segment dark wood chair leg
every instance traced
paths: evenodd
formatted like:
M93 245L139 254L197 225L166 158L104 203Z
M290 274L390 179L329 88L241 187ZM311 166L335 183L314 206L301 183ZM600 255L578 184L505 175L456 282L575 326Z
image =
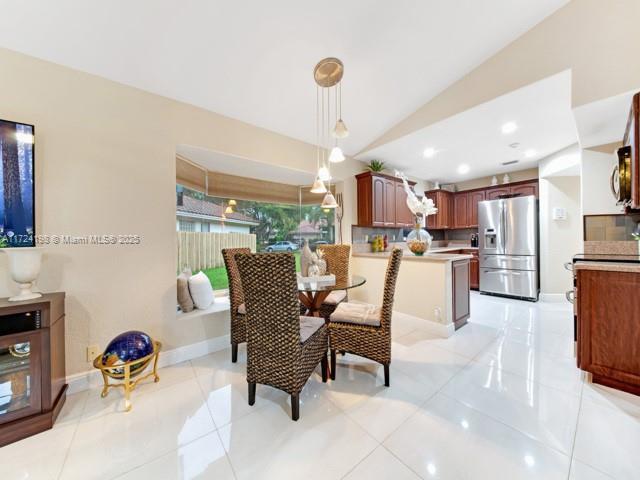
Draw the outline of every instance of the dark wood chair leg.
M238 352L238 344L232 344L232 363L236 363L237 362Z
M384 366L384 372L385 382L385 386L388 387L390 386L390 376L389 365L387 364L385 365Z
M255 402L256 390L256 383L253 383L249 382L248 385L248 395L249 397L248 402L250 406L253 406Z
M321 361L322 379L323 383L326 383L328 379L328 361L327 357L326 352L325 353L322 357Z
M330 372L331 380L335 380L336 376L336 352L335 348L330 350L331 359L331 363Z
M291 395L291 402L292 416L292 420L297 421L299 418L299 395Z

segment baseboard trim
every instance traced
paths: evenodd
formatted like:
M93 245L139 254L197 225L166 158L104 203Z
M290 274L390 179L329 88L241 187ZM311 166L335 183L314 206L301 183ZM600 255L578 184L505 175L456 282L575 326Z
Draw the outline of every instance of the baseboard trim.
M161 352L158 362L159 369L160 368L176 364L203 356L227 348L230 344L230 334L208 339L203 341L188 345L181 346L173 349ZM102 377L100 372L95 369L67 376L66 381L69 386L68 393L71 394L102 386Z
M552 302L556 303L567 302L565 294L561 293L541 293L540 296L540 300L546 302Z

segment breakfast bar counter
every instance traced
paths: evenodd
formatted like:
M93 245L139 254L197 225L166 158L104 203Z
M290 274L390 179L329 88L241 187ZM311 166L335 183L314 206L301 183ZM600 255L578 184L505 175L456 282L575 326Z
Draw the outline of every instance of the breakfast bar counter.
M395 291L394 310L423 320L427 329L442 337L450 337L456 329L465 325L470 313L469 295L470 283L470 260L474 257L470 254L459 254L461 247L433 248L422 256L417 256L405 249ZM351 273L368 278L366 288L357 289L349 293L350 300L379 304L382 300L385 273L389 252L360 252L356 250L351 257Z

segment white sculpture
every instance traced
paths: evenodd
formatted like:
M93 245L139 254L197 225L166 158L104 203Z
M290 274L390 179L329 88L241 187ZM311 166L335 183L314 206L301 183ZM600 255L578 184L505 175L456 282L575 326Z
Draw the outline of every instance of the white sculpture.
M408 207L415 216L421 215L425 217L435 214L438 210L433 201L425 196L419 199L409 185L406 177L402 172L396 171L396 176L402 179L405 192L407 193L407 198L406 202Z

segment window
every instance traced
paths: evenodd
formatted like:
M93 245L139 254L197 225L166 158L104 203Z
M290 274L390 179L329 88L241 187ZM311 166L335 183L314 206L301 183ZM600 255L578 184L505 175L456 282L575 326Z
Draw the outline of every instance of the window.
M195 230L195 222L186 220L179 220L179 231L190 232L194 232Z
M317 245L334 243L334 210L323 209L318 205L295 205L235 199L232 203L229 198L211 197L184 187L180 187L181 195L177 195L176 210L182 215L196 215L201 226L199 232L202 236L182 238L180 232L198 232L192 224L188 230L182 227L183 220L180 220L180 231L178 235L178 271L186 267L195 272L202 270L210 279L215 290L229 288L221 252L222 248L241 247L248 247L257 252L292 252L296 257L298 270L300 253L304 243L308 242L312 251ZM323 199L319 195L318 202ZM213 244L217 250L213 252Z

